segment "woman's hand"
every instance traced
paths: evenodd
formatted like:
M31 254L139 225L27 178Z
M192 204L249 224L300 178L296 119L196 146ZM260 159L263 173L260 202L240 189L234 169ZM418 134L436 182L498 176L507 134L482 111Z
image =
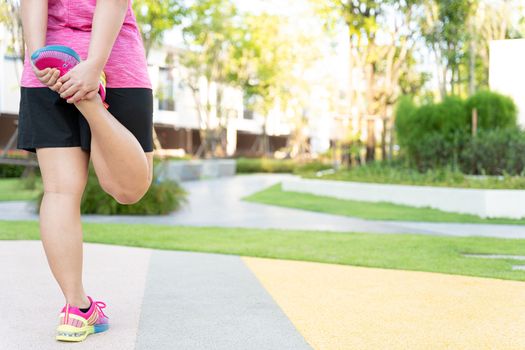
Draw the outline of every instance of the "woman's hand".
M62 98L67 98L67 103L75 103L85 98L88 99L93 97L98 93L100 80L101 71L96 64L94 64L89 60L82 61L72 69L60 78L57 80L61 85L58 91Z
M60 70L53 68L46 68L40 71L31 61L31 65L34 73L40 82L47 86L54 91L58 91L62 85L60 82L57 82L60 76Z

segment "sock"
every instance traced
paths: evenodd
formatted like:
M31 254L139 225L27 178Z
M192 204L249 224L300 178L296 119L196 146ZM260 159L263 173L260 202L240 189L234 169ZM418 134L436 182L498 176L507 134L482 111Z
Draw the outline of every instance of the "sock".
M86 312L90 309L91 305L91 301L89 307L88 307L84 309L80 308L78 309L84 313Z

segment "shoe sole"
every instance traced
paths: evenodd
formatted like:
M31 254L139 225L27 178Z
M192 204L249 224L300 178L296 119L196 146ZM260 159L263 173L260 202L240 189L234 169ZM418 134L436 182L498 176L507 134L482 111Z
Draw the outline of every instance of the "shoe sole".
M85 340L88 335L103 332L109 330L109 324L101 324L97 325L82 327L76 327L69 325L61 325L57 327L56 340L60 341L75 342L80 342Z

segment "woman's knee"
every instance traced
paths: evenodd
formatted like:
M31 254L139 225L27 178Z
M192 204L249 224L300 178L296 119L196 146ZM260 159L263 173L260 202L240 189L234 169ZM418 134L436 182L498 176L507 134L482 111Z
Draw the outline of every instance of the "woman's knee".
M45 149L37 149L38 160L42 176L44 193L53 193L82 195L86 185L87 179L87 165L88 159L87 155L78 148L47 148Z
M118 203L126 205L130 205L134 204L138 202L143 198L147 191L147 189L132 189L134 190L129 190L119 191L115 193L112 195L113 197Z
M112 196L117 202L121 204L128 205L134 204L141 200L148 190L152 180L146 180L137 184L133 184L133 186L119 186L111 183L107 183L101 182L101 186L105 192Z

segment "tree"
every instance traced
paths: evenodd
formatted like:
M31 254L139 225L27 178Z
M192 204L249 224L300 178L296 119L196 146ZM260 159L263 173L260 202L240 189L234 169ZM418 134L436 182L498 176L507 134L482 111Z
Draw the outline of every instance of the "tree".
M162 42L163 36L166 31L181 23L181 20L185 14L184 0L133 0L133 8L141 33L147 57L150 51L153 46Z
M417 32L414 25L416 10L419 1L409 0L397 1L381 0L312 0L319 14L325 18L328 27L334 27L342 18L347 29L350 50L349 73L350 85L348 89L349 93L350 105L354 112L353 117L359 119L360 130L355 130L356 135L366 126L368 133L366 160L371 160L375 159L375 141L374 136L375 128L372 124L370 117L375 118L379 117L383 121L382 148L383 158L386 158L386 144L387 134L392 128L392 107L401 94L400 83L401 79L406 79L406 72L409 67L409 57L412 53ZM358 88L361 84L365 88Z
M225 137L229 114L223 109L223 98L225 90L228 86L236 86L236 75L232 57L235 43L241 39L240 29L240 18L236 6L229 0L204 0L193 3L187 10L187 19L189 24L183 28L183 36L187 49L182 56L181 63L188 70L184 80L192 91L199 118L201 141L201 146L196 155L214 156L219 144L225 147ZM218 121L218 125L214 125L214 121Z
M281 16L263 13L255 15L247 13L244 17L243 37L235 46L235 57L237 77L243 89L247 108L252 110L262 117L262 134L258 136L253 147L258 153L265 155L269 152L269 143L267 125L269 116L272 110L283 114L288 114L295 127L290 141L297 154L305 151L303 130L305 124L304 117L308 86L304 78L304 72L318 56L318 51L312 43L313 39L310 34L303 33L291 23L288 19Z
M438 70L437 76L440 88L441 97L443 98L450 93L458 95L461 93L460 89L462 80L460 67L467 49L469 32L467 26L470 16L472 15L478 0L424 0L423 5L425 12L425 16L421 19L420 24L424 39L433 53Z

